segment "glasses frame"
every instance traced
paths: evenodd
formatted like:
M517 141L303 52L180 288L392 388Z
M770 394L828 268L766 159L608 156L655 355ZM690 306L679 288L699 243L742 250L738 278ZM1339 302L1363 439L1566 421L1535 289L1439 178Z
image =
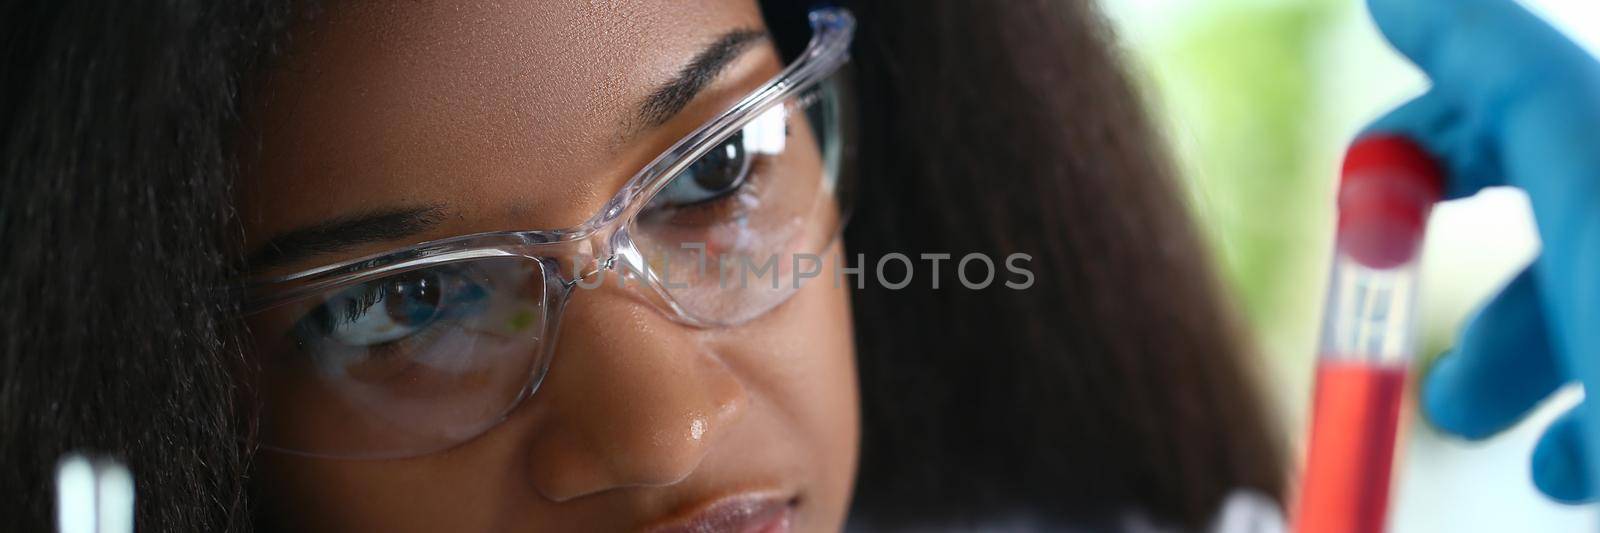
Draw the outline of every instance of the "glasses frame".
M576 287L588 278L613 270L638 278L634 284L650 289L639 292L674 321L700 328L737 325L696 316L674 299L630 238L628 228L655 195L699 159L763 113L830 78L845 66L855 26L853 15L843 8L819 8L808 13L813 35L802 53L774 78L668 148L628 180L600 210L578 226L557 229L484 232L429 241L285 275L247 280L244 288L244 314L258 313L316 293L412 271L464 261L494 258L530 260L538 264L544 278L540 332L541 352L531 365L529 380L506 409L472 436L437 449L353 454L307 452L260 443L262 448L302 456L348 459L388 459L426 455L466 442L500 424L539 388L550 366L561 316ZM843 186L837 176L831 176L835 187ZM842 212L839 221L841 228L846 218Z
M555 263L558 284L569 291L584 279L604 271L623 269L627 273L642 274L654 302L679 322L698 327L734 325L694 316L675 301L633 244L627 229L653 196L699 159L766 111L828 78L846 64L855 24L853 16L844 8L821 8L808 13L814 35L802 53L778 75L721 114L678 141L638 172L590 219L576 226L558 229L485 232L434 240L281 276L249 281L246 288L245 313L252 313L337 286L454 262L491 257L517 257L545 261L555 258L572 258L572 264L588 267L564 271Z

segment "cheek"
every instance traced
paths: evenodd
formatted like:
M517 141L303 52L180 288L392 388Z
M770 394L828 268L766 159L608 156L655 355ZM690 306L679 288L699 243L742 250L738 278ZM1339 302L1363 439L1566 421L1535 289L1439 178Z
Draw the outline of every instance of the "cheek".
M492 531L494 514L489 506L497 500L485 497L494 491L494 478L479 475L483 470L460 464L437 464L451 459L429 458L394 461L331 461L265 453L258 456L255 467L262 511L258 514L268 522L264 530L323 532L349 531Z
M604 530L624 528L638 520L636 495L707 497L771 480L804 490L804 504L796 525L804 531L840 531L848 509L858 453L859 406L848 278L834 283L836 264L843 260L842 246L835 242L824 256L823 272L782 305L745 326L723 330L681 330L653 311L622 300L611 302L601 294L579 294L563 325L563 337L569 337L542 389L504 423L481 437L445 453L394 461L328 461L262 453L257 466L267 517L285 520L284 529L298 531L493 531L516 527L542 530L573 524L605 524ZM748 395L742 416L719 435L692 475L681 482L654 487L615 490L565 503L552 503L535 490L530 474L572 466L539 451L542 437L565 433L557 422L565 419L609 442L630 442L615 426L642 429L660 418L631 416L621 403L642 405L637 393L645 389L671 392L654 371L641 373L640 361L661 357L662 364L712 352ZM680 353L662 347L698 344L695 335L704 335L704 352ZM618 451L618 457L649 449L643 443ZM615 358L617 367L600 364Z
M748 325L726 333L730 345L721 350L726 363L742 375L753 396L770 405L775 422L788 426L777 431L798 445L812 471L814 485L807 506L814 506L820 522L815 529L837 529L842 523L852 488L859 445L859 399L849 290L854 280L842 278L835 284L836 269L844 259L842 244L835 242L823 256L823 273L807 282L792 299Z

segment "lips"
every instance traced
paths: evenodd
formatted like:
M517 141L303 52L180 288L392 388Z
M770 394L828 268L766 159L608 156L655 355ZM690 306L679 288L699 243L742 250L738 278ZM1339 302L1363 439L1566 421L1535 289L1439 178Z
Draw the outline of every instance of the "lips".
M650 533L788 533L791 529L795 501L768 495L747 494L729 497L710 502L681 520L670 521L646 530Z

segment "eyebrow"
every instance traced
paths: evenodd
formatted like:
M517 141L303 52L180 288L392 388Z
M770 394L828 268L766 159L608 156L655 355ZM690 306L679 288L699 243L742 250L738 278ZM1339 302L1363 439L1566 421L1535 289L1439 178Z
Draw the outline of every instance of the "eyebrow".
M356 246L400 239L423 233L438 226L442 221L444 209L439 204L415 207L392 208L340 217L291 231L270 239L247 257L245 266L248 272L291 264L321 255L333 254ZM750 47L769 38L767 31L755 29L736 29L723 34L703 49L673 78L652 91L638 106L635 119L639 130L664 125L680 112L724 70Z
M754 29L737 29L724 34L704 49L672 79L651 92L640 105L636 114L637 123L644 129L663 125L682 110L730 64L753 45L769 38L767 31Z
M355 246L399 239L420 234L438 226L443 220L443 207L438 205L393 208L340 217L288 232L271 239L246 258L247 270L258 270L291 264L315 256L334 253Z

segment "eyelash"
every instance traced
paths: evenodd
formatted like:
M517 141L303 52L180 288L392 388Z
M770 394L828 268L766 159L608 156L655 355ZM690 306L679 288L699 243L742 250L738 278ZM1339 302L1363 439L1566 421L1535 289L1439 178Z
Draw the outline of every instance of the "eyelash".
M288 333L292 344L302 355L313 356L316 346L326 341L327 333L342 324L353 323L369 312L394 290L386 280L380 279L368 283L365 289L354 299L337 309L322 307L314 309L301 317ZM363 346L368 357L375 360L387 359L398 353L404 353L409 345L426 345L438 332L458 323L460 318L447 313L413 333L392 341ZM467 276L467 274L451 271L450 276ZM313 315L319 313L324 315L313 320Z
M682 216L691 220L716 220L732 216L736 199L757 194L770 178L769 172L775 169L777 154L756 153L751 155L749 174L736 190L729 194L694 204L683 205L672 208L671 213L674 218ZM786 122L783 126L783 135L786 139L792 137L793 125ZM698 225L688 223L684 225Z
M681 217L690 220L724 220L740 214L736 212L741 197L758 196L761 189L771 177L770 172L776 164L775 157L769 154L756 154L752 157L747 177L738 185L736 189L728 194L701 202L674 207L671 213L674 219Z

